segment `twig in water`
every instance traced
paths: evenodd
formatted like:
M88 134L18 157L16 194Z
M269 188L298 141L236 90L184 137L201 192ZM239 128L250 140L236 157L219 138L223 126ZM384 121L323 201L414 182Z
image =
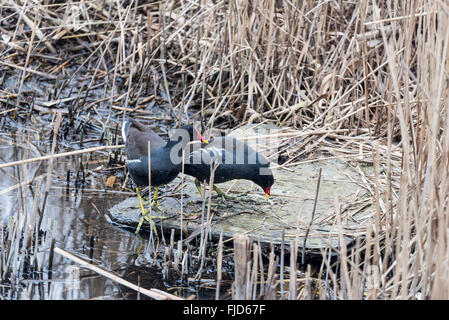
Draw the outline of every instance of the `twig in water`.
M183 300L183 298L164 292L164 291L152 288L153 289L148 289L142 288L113 274L99 267L89 263L73 255L62 249L55 247L54 251L62 256L79 264L83 267L87 268L93 271L110 279L119 283L140 293L150 297L157 300Z
M113 146L104 146L88 148L86 149L78 150L56 154L44 156L28 159L11 162L8 163L0 164L0 169L3 168L22 164L51 159L68 156L75 155L92 152L119 148L123 148L125 146L123 145L117 145Z

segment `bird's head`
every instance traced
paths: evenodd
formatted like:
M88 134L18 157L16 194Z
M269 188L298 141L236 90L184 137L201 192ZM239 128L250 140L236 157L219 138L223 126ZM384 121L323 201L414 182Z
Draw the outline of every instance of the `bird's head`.
M258 169L258 173L255 177L254 182L261 187L265 194L266 198L269 198L271 194L271 188L274 183L274 178L270 168L268 167L263 167Z

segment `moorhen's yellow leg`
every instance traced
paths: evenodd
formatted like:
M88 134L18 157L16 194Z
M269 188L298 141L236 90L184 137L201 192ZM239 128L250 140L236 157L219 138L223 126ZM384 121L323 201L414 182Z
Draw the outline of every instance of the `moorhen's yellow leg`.
M142 216L136 229L136 232L134 233L138 234L140 232L141 226L144 220L146 220L153 226L155 233L156 231L156 229L154 224L152 220L151 221L151 216L147 215L148 211L145 211L143 201L142 203L142 199L139 187L136 187L136 191L138 198L139 204L142 212Z
M153 197L153 199L151 203L151 207L153 207L158 195L158 187L155 188L155 193ZM147 200L144 202L144 206L146 206L150 205L150 200Z
M158 191L158 187L155 188L155 193L151 202L151 204L150 204L150 200L143 202L142 203L142 204L144 207L150 205L152 206L150 207L154 207L156 204L156 206L161 212L165 213L165 210L163 210L159 203L159 201L157 201ZM138 205L140 206L136 206L135 208L139 208L142 206ZM148 213L149 211L150 210L146 210L145 213ZM160 218L165 218L163 217L157 217ZM154 215L153 217L155 217Z
M165 210L162 209L162 206L161 208L158 200L157 202L158 191L158 187L155 188L155 193L153 197L153 202L152 200L151 207L152 207L156 205L156 206L161 212L165 213ZM148 211L147 212L148 214Z
M232 199L233 197L229 195L228 195L221 190L222 189L215 185L213 185L213 188L216 193L221 197L223 202L225 202L226 199Z
M195 178L195 185L201 196L202 199L204 195L203 196L203 192L201 188L201 181L200 183L199 179Z

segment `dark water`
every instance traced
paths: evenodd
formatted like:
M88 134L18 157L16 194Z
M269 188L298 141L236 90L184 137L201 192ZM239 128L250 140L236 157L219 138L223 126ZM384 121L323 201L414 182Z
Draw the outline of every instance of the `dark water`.
M194 294L199 298L197 289L179 287L180 280L167 278L168 273L164 272L160 261L153 260L148 250L148 240L135 235L134 230L115 225L108 219L108 209L133 194L131 189L119 190L124 180L123 171L119 163L108 163L109 156L108 151L93 153L54 159L50 186L44 211L35 210L37 202L41 210L47 185L48 160L0 169L0 210L1 228L8 233L12 222L24 228L43 214L38 238L40 243L28 253L22 254L21 246L13 256L9 263L14 271L12 276L2 275L3 280L0 287L0 299L137 299L136 294L108 279L78 265L71 261L55 253L52 262L49 257L52 240L55 247L66 250L84 260L148 288L157 288L182 296ZM50 154L51 146L51 127L48 123L25 125L10 120L0 133L0 164ZM116 184L111 188L106 187L106 179L112 175L117 175ZM64 152L70 150L70 142L60 143L57 152ZM30 186L17 187L18 183L34 179ZM97 146L99 142L85 143L84 148ZM203 299L211 296L207 290L201 293ZM7 257L3 256L5 266Z

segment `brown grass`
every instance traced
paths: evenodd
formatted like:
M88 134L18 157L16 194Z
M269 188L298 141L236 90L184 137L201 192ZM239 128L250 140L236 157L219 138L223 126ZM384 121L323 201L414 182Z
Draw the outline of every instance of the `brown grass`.
M35 2L7 0L1 4L0 72L20 73L20 85L15 91L0 86L0 116L24 113L30 108L41 113L58 111L66 115L63 121L106 110L120 118L131 113L134 117L154 119L142 108L152 101L165 105L170 112L168 120L176 121L193 114L200 116L207 130L236 127L249 123L273 123L289 128L294 134L284 141L290 155L286 166L299 163L304 155L312 159L317 155L346 158L356 165L373 163L375 175L367 178L376 210L375 219L367 226L365 237L353 248L341 248L337 272L323 250L323 266L317 275L299 272L296 256L291 257L289 267L275 268L276 257L271 255L268 269L263 266L259 245L250 245L240 238L237 255L246 257L248 264L239 262L236 297L256 298L389 299L449 299L448 179L449 167L448 74L449 6L443 1L408 1L398 2L348 1L166 1L149 3L134 1L52 3L38 6ZM22 84L31 77L55 81L58 89L53 96L38 96L31 102ZM57 95L87 73L90 80L88 85L73 91L69 98ZM341 201L335 199L336 225L340 224ZM110 117L101 119L104 129L110 125ZM297 251L298 243L293 242L284 246ZM15 28L21 10L21 28ZM90 92L101 89L102 94L93 96ZM73 60L81 55L82 61ZM64 48L60 55L57 48Z

